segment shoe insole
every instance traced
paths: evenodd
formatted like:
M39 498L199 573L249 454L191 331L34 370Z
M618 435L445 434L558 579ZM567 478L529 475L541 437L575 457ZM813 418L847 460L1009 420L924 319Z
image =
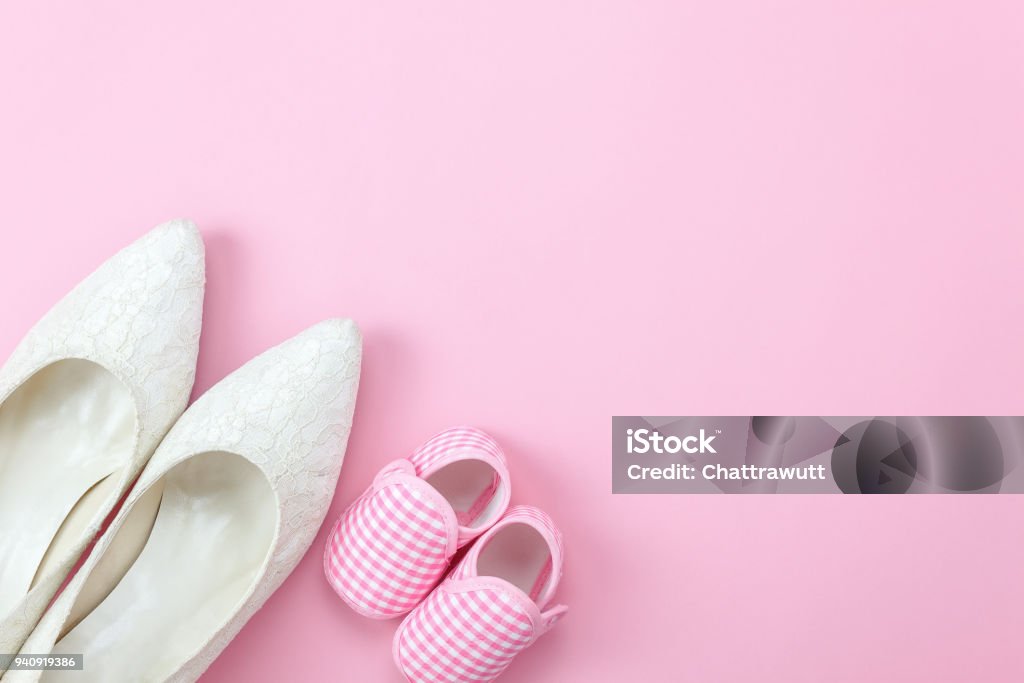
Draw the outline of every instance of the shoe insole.
M551 566L551 553L547 541L530 524L514 523L501 528L487 543L480 553L477 562L477 573L482 576L493 576L504 579L524 592L532 599L536 601L550 578Z
M90 577L76 597L73 608L60 633L60 638L71 630L98 605L105 599L127 572L141 553L150 535L162 498L164 480L162 479L152 486L133 504L132 513L128 515L117 531L116 543L112 543L90 572Z
M0 405L0 620L23 599L32 584L58 561L63 551L77 544L84 529L100 510L114 504L116 477L110 477L129 462L134 446L136 410L129 390L107 370L87 360L69 359L50 364L29 378Z
M85 671L47 671L41 680L78 683L116 681L163 681L186 661L232 616L252 586L270 550L277 521L275 496L261 469L238 455L222 452L200 454L175 467L162 478L163 494L153 527L139 556L106 598L54 646L53 655L83 653ZM101 565L121 541L121 535L136 513L149 514L136 503L101 559ZM93 590L89 583L108 579L93 572L81 595Z
M463 526L476 526L488 520L484 519L492 501L496 500L500 479L492 466L481 460L468 459L458 461L441 468L427 478L427 482L437 490L453 507L458 523Z

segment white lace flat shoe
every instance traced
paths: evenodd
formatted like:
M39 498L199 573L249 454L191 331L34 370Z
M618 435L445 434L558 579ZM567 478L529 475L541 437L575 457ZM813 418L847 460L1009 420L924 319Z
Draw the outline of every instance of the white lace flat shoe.
M361 335L352 321L332 320L315 326L253 360L209 390L188 409L162 442L117 516L77 574L47 612L22 649L22 653L83 654L84 671L9 671L3 682L36 681L110 682L195 681L291 572L310 545L323 520L334 493L351 425L361 364ZM108 566L123 564L123 554L134 554L136 528L149 528L153 501L162 496L157 515L139 556L112 590Z
M0 371L0 653L16 652L79 557L162 438L187 405L193 383L200 332L204 289L204 248L194 224L180 220L161 225L113 257L62 299L22 340Z

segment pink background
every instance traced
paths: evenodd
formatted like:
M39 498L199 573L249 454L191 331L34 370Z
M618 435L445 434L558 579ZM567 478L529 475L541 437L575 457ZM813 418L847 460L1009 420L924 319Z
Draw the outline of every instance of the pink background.
M1016 681L1024 677L1020 646L1024 625L1024 498L614 497L609 493L611 414L1020 414L1024 409L1024 220L1024 11L1020 2L598 2L455 2L345 2L5 3L0 10L0 180L3 217L0 353L5 354L47 307L108 255L154 224L182 214L198 221L207 239L209 280L197 393L258 352L326 316L351 315L365 330L366 360L356 423L331 520L360 492L377 469L444 426L466 422L491 430L510 452L516 500L546 507L565 529L569 564L560 597L573 608L567 620L515 663L503 681ZM388 644L396 624L360 619L333 597L319 570L326 527L296 572L213 666L204 681L396 681Z

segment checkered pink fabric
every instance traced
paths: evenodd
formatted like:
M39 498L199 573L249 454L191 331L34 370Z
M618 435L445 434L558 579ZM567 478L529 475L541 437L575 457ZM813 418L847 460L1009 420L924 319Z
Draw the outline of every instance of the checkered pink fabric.
M561 576L563 554L561 536L548 516L536 508L520 506L514 508L476 543L444 582L404 620L395 636L393 653L396 664L407 680L413 683L484 683L495 680L511 663L516 656L556 623L568 610L562 605L543 610L553 595ZM480 554L489 541L510 525L518 523L533 526L548 542L550 559L538 576L530 595L500 577L480 575L477 568Z
M378 474L373 484L339 519L332 532L325 551L324 568L328 581L343 600L359 613L374 618L390 618L405 614L419 603L443 576L456 550L485 531L506 510L509 493L507 467L501 449L491 437L476 428L459 427L440 433L418 448L408 459L392 462ZM425 480L443 467L465 459L476 459L489 463L495 471L494 485L480 497L483 505L494 498L488 522L472 526L460 525L460 515L444 497Z

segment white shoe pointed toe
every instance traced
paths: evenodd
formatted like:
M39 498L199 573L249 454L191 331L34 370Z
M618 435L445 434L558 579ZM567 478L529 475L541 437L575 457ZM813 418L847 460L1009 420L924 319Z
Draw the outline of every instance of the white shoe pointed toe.
M311 544L333 497L352 421L361 361L361 338L352 321L323 322L253 360L209 390L190 407L162 442L117 516L75 578L48 611L24 647L23 653L83 653L84 671L8 672L11 681L195 681L291 572ZM103 565L122 563L118 556L135 546L130 526L148 528L155 497L163 496L141 553L113 589ZM99 602L90 612L82 602ZM75 624L82 611L89 614Z
M70 570L162 438L187 405L194 378L204 296L204 248L194 224L180 220L161 225L111 258L54 306L21 341L0 371L0 652L16 652Z

